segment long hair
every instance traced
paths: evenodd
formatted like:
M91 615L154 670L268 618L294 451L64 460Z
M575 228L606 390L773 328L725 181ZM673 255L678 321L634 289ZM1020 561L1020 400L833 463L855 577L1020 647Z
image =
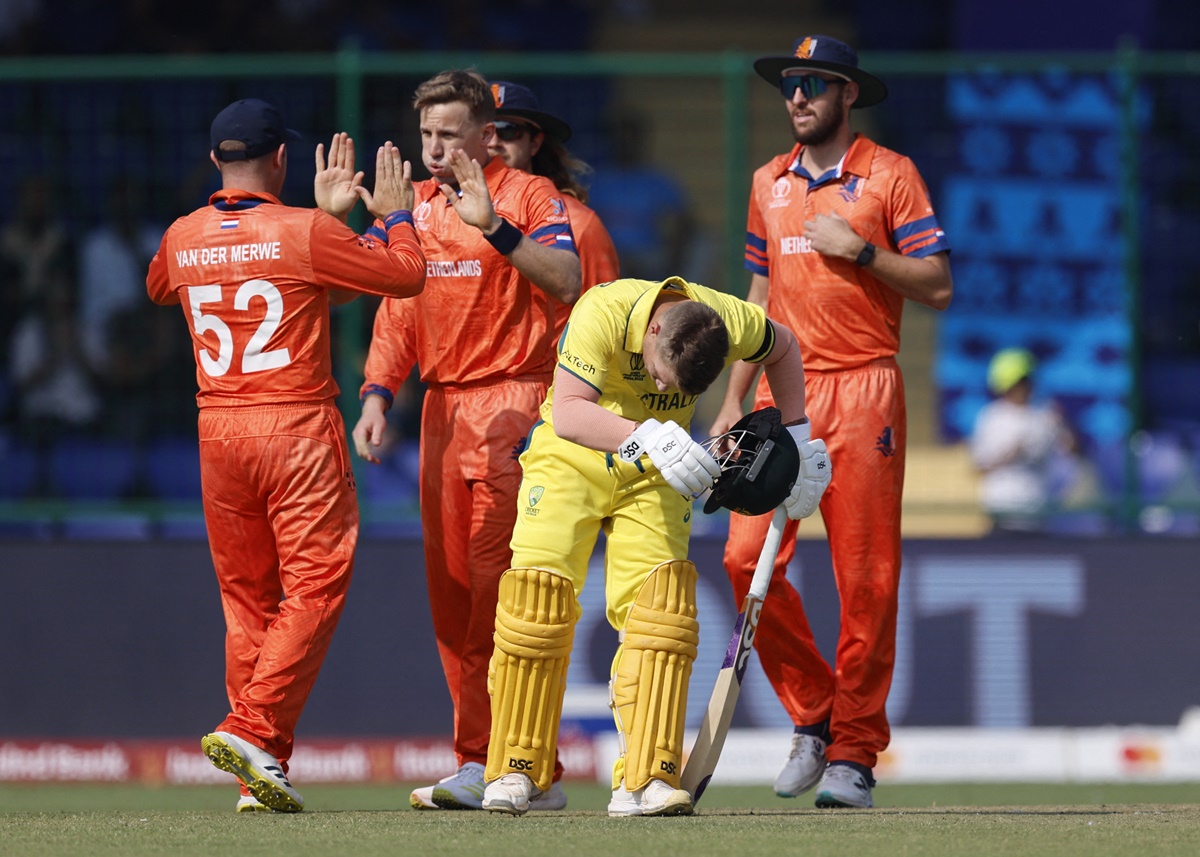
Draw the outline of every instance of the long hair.
M563 144L543 133L543 144L532 158L531 173L549 178L558 190L575 198L585 205L588 199L588 190L579 180L592 172L592 168L585 162L571 155Z
M473 119L483 124L494 120L495 114L495 105L490 86L483 76L471 69L454 69L441 72L419 85L414 93L413 106L418 112L429 106L461 102L466 104Z

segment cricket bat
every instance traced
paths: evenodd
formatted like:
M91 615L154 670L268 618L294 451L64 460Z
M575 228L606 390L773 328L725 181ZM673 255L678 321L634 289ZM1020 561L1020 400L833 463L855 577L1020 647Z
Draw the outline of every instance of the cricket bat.
M681 787L692 795L694 804L699 801L710 780L718 762L736 706L753 644L764 598L768 588L787 518L785 510L779 506L774 514L749 587L738 617L704 717L694 744L686 760L681 776Z

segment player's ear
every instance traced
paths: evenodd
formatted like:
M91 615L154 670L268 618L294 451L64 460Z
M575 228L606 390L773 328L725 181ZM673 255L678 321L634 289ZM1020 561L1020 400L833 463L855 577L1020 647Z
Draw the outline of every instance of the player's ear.
M847 109L851 107L858 98L860 90L858 82L853 81L848 81L843 87L843 104Z
M282 143L273 155L273 165L277 167L282 167L286 165L287 159L287 150L286 143Z
M530 151L530 155L531 157L535 156L542 147L545 141L545 136L544 132L539 130L540 131L531 131L530 142L531 142Z
M219 171L221 168L221 164L217 159L214 151L210 149L210 160Z

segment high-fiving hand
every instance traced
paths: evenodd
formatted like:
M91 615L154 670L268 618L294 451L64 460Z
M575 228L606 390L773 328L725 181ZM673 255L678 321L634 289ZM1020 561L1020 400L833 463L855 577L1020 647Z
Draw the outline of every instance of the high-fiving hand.
M314 181L314 197L319 208L345 222L360 197L355 189L363 183L364 173L355 171L355 151L353 139L345 131L333 135L329 149L329 159L326 163L324 144L318 144L315 151L316 171Z
M354 190L362 198L369 212L379 220L396 211L412 211L415 194L411 179L412 169L410 162L402 160L399 150L389 140L377 150L375 183L373 193L360 184Z
M462 221L477 228L486 233L494 231L500 224L494 209L483 168L478 162L468 156L462 149L451 152L448 159L458 186L457 190L448 184L442 184L441 190L446 198L455 209Z

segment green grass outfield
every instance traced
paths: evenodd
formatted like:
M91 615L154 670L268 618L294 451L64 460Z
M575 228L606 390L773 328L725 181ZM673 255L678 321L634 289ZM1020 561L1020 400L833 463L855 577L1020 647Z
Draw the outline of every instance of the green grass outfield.
M67 857L74 855L221 855L287 857L327 857L331 855L466 855L470 857L600 857L715 857L788 854L840 857L908 857L912 855L1079 855L1088 857L1200 855L1200 783L1131 785L1039 785L981 784L884 786L876 789L876 810L815 810L809 798L786 800L774 797L767 786L710 788L692 818L609 819L604 811L609 793L601 785L569 783L569 810L514 818L479 812L413 811L407 807L407 787L301 786L309 809L300 814L235 814L233 788L90 785L0 785L0 855Z

